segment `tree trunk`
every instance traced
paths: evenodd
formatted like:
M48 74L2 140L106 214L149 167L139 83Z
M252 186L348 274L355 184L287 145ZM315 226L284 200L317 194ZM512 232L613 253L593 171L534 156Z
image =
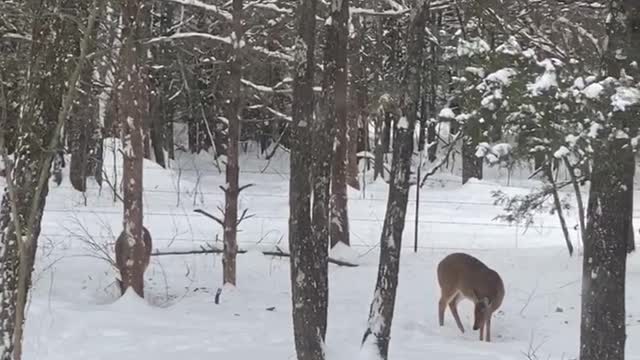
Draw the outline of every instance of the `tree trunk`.
M78 104L73 115L69 118L69 124L70 150L71 154L69 174L70 181L73 187L78 191L82 192L86 191L87 177L93 175L91 169L92 159L95 155L94 136L93 136L97 122L97 111L93 88L93 74L94 68L90 59L89 62L83 69L80 81L80 96L78 100ZM95 42L92 40L91 52L96 51ZM76 30L78 39L75 41L80 44L80 31Z
M462 146L462 184L466 184L471 178L475 178L481 180L483 176L483 159L479 158L475 155L476 151L477 142L473 140L471 136L465 136Z
M420 100L421 74L424 40L424 31L429 5L424 1L419 1L414 6L411 15L407 37L407 51L406 66L401 87L404 91L401 97L401 103L403 115L396 123L393 157L388 201L380 244L380 260L377 279L376 288L370 310L368 325L363 338L363 345L373 344L380 359L387 359L398 281L401 246L410 185L409 183L414 140L413 138L416 121L416 116Z
M0 324L0 335L4 341L0 351L0 360L21 360L23 331L27 302L45 202L48 191L48 181L54 156L58 150L61 129L74 99L76 84L86 52L89 34L92 30L97 12L97 2L94 3L77 62L66 63L66 59L73 57L68 30L73 28L68 18L50 15L57 7L72 8L68 2L31 2L29 10L31 16L31 45L29 57L29 85L24 97L23 111L19 120L18 137L14 165L8 158L4 139L0 140L0 150L8 170L7 183L0 208L0 268ZM2 112L2 127L7 123L6 112ZM0 88L1 101L6 104L5 92ZM67 65L76 65L69 78Z
M315 29L316 0L302 0L298 6L297 11L295 64L292 111L293 125L291 129L290 186L289 245L291 258L292 309L295 346L298 360L321 360L325 359L324 342L326 331L328 286L327 281L327 260L328 242L324 240L324 245L316 243L311 224L311 203L312 187L310 175L311 171L312 150L308 145L311 141L309 127L313 124L314 100L313 90L315 62L314 58L316 27Z
M562 206L555 179L553 175L551 163L551 158L543 166L545 167L544 172L545 175L550 184L556 213L557 213L567 248L568 248L569 256L573 256L574 249L570 239L569 231L566 222L562 208Z
M352 103L352 111L347 122L348 133L347 168L347 185L357 190L361 189L358 177L358 165L359 163L357 155L359 151L369 151L368 120L369 122L368 101L368 80L365 73L366 59L363 54L365 42L363 36L367 30L362 22L360 18L352 17L352 21L355 35L351 37L349 51L352 57L349 61L351 80L351 90L349 95ZM358 141L361 134L362 136L362 141Z
M313 138L318 140L318 147L313 151L322 157L313 168L320 170L315 178L314 195L314 226L319 227L320 231L317 235L321 239L326 239L324 227L330 225L331 248L339 242L349 245L348 195L347 188L347 169L348 161L347 157L350 140L348 134L349 127L347 95L347 60L348 32L347 24L349 16L349 0L342 0L340 8L332 8L330 24L326 25L325 54L325 70L323 82L323 96L326 115L321 128L314 132ZM327 202L324 198L332 175L334 179L331 183L331 206L327 207ZM330 218L324 215L325 211L324 207L330 210ZM335 157L332 162L334 138L335 133ZM316 203L318 207L319 214L316 213ZM331 166L333 162L333 173L331 173Z
M233 0L233 26L232 39L238 43L234 43L230 70L231 78L230 97L226 115L229 121L226 172L225 207L223 248L223 284L236 285L236 258L238 249L237 242L238 207L239 183L239 171L238 146L240 134L240 117L242 102L241 86L242 70L242 47L237 45L243 41L242 15L243 0Z
M627 193L624 189L624 178L634 158L628 140L615 140L604 149L595 152L587 216L586 238L584 240L584 248L582 298L581 341L580 360L623 360L625 347L625 286L627 241L630 218L627 206Z
M124 148L123 157L123 202L124 208L123 223L125 238L129 244L127 258L134 260L125 262L126 268L121 270L121 274L125 272L128 276L122 278L124 290L131 286L140 297L144 297L144 259L145 249L143 237L143 173L144 143L143 134L146 105L144 84L141 74L140 60L142 51L138 48L140 41L140 33L142 29L142 17L141 2L134 0L125 0L122 6L123 24L122 35L124 40L121 50L120 60L121 68L121 87L118 96L119 121L121 128Z
M584 249L581 321L580 360L623 360L625 356L626 328L625 317L625 293L626 259L632 232L633 202L629 198L633 190L633 177L635 170L635 159L630 138L637 134L638 106L634 106L623 112L613 111L608 120L609 131L591 141L594 152L589 201L588 202L586 235ZM637 81L640 74L630 63L640 61L640 5L637 1L611 0L606 25L607 39L603 62L603 76L626 78L633 75ZM627 137L614 136L615 129L625 129Z

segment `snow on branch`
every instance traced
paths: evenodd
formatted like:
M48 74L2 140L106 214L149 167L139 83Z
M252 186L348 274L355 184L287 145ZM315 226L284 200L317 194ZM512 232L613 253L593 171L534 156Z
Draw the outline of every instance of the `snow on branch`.
M384 16L388 17L399 16L403 16L409 13L410 9L393 10L379 11L372 9L360 8L354 7L350 7L349 11L351 15L362 16Z
M267 48L259 46L254 46L253 45L252 50L256 51L268 57L281 60L287 62L293 62L293 56L288 55L277 51L272 51L267 49Z
M260 92L272 94L281 93L288 93L292 91L289 89L278 89L274 87L271 87L263 85L256 84L246 79L241 79L242 84L246 86L250 87Z
M183 33L177 33L170 36L163 36L150 39L146 43L148 44L165 41L171 41L181 39L197 38L217 41L228 45L232 45L231 37L223 37L206 33L198 32L185 32Z
M10 33L6 33L1 36L0 35L0 39L8 39L17 40L32 41L31 35L27 34Z
M232 19L232 14L226 11L221 9L217 6L210 4L208 4L198 0L165 0L163 1L171 2L186 6L190 6L199 8L203 10L209 11L215 13L220 16L229 21L233 20Z
M283 8L272 2L267 3L259 1L255 1L250 3L246 5L244 9L256 8L270 10L279 13L288 15L292 15L294 14L294 10L287 8Z

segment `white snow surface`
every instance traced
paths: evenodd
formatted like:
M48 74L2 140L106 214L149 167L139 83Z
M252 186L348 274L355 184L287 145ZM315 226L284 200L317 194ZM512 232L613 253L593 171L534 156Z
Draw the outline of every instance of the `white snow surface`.
M296 358L292 333L289 259L263 256L259 250L287 250L288 208L288 155L280 150L267 166L252 143L241 157L241 184L256 184L241 193L239 207L256 216L242 222L238 238L240 248L252 251L238 256L238 288L224 287L217 305L213 300L223 278L220 255L154 256L146 273L145 300L130 291L120 299L114 282L115 273L108 263L97 258L82 239L90 235L113 256L113 240L122 228L122 204L115 202L107 184L101 191L91 180L86 196L72 190L67 173L60 188L52 184L47 201L26 326L24 360L97 360L252 359L279 360ZM540 359L565 359L578 358L582 255L568 257L556 217L547 213L536 216L536 223L530 230L491 221L501 211L493 205L490 191L499 189L510 194L525 194L540 183L527 179L529 168L514 169L508 184L506 169L485 166L485 181L472 180L461 187L459 166L431 177L421 192L418 252L413 252L415 201L415 186L411 190L403 241L399 285L390 344L390 358L408 360L436 359L519 360L532 348ZM332 249L331 256L359 264L355 269L330 265L330 300L326 350L328 360L370 359L370 348L361 353L360 344L368 319L377 274L378 250L389 186L382 180L373 181L370 171L364 191L349 190L349 206L351 246ZM144 223L152 234L154 251L197 250L208 243L221 248L222 229L213 221L192 211L199 207L217 215L216 207L224 205L224 195L218 187L225 183L225 175L217 170L211 154L190 155L179 152L168 170L146 161L144 181ZM447 309L444 327L438 327L437 308L439 293L435 272L437 264L445 255L457 251L469 252L500 273L506 286L506 296L492 323L493 344L478 342L478 332L472 331L472 304L464 300L458 307L466 332L460 333ZM628 339L640 337L640 327L634 326L640 316L640 287L627 287ZM104 168L113 183L121 182L120 155L106 147ZM640 282L640 261L636 254L628 259L628 284ZM627 358L640 357L640 342L627 341ZM573 211L566 214L571 230L578 221ZM580 249L576 230L571 232L573 243Z

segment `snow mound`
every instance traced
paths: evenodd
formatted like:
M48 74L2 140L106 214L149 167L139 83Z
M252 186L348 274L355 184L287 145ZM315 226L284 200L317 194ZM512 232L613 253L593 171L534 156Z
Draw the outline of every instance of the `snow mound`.
M357 264L358 259L359 255L354 249L347 245L342 242L338 242L330 251L330 257L333 259L342 261L354 264Z
M110 305L108 306L113 310L120 312L133 312L148 311L153 308L131 288L128 288L123 295Z

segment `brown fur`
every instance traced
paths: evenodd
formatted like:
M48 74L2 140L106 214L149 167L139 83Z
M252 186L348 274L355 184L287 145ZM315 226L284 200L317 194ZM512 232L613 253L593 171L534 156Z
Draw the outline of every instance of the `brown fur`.
M144 297L143 293L144 281L143 276L150 262L150 256L152 249L152 240L149 231L143 226L143 243L136 243L134 251L134 259L138 259L134 263L133 268L126 265L129 259L130 249L124 230L119 236L115 244L115 248L116 264L120 272L121 280L118 282L123 295L128 287L133 287L140 297Z
M457 310L457 303L464 298L474 301L474 321L473 330L480 330L480 340L482 341L485 328L486 326L486 341L490 343L491 339L490 327L492 314L501 306L505 294L504 285L498 273L488 267L475 257L462 253L454 253L447 256L438 264L437 271L438 280L441 290L441 297L439 301L439 325L444 326L444 315L445 309L448 305L459 329L464 332Z

